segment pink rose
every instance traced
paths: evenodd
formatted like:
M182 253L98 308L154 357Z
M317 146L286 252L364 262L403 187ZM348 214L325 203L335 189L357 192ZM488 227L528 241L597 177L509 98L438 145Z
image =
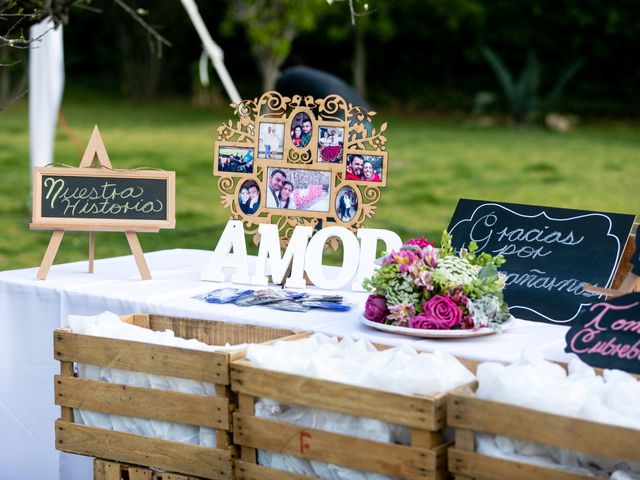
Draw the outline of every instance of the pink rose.
M410 319L408 323L409 328L420 329L425 329L434 330L443 329L440 324L431 317L424 314L419 314Z
M427 241L427 239L423 237L417 237L412 239L411 239L404 243L404 245L414 245L420 248L421 249L423 249L429 246L433 246L436 245L432 242Z
M449 329L459 324L462 319L463 313L452 299L448 297L440 295L436 295L421 305L425 312L419 316L426 318L418 320L419 324L431 325L427 328L444 330ZM424 327L415 327L418 328L426 328Z
M365 305L365 310L364 314L367 319L374 322L383 323L389 313L385 297L381 295L372 294L368 298Z

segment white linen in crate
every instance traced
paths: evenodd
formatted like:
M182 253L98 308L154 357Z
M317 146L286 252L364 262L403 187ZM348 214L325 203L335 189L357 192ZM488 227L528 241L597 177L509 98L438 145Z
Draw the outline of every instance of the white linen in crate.
M499 402L512 404L545 412L630 428L640 429L640 383L633 376L618 370L605 370L600 377L592 368L575 357L568 363L568 373L559 365L547 361L537 352L528 349L522 353L522 358L510 365L488 362L479 365L477 370L478 388L476 393L478 397ZM619 480L640 478L640 464L619 461L527 441L501 436L478 434L476 438L476 450L482 454L573 471L578 473Z
M283 372L402 394L425 394L443 392L474 380L474 376L453 356L439 352L431 354L419 353L412 348L406 346L379 351L368 341L345 338L341 341L323 334L316 334L307 338L295 341L282 341L267 345L248 345L247 358L257 366ZM255 406L256 416L375 441L408 445L410 441L410 428L374 419L360 417L319 409L282 403L269 399L260 399ZM331 480L379 480L391 478L380 474L355 470L335 465L277 453L258 450L258 463L269 467Z
M210 428L142 418L108 414L80 409L74 409L74 416L77 423L126 433L140 434L162 439L209 447L216 447L215 430ZM193 339L188 340L175 336L171 329L160 332L122 322L118 316L109 311L96 316L68 316L69 326L74 333L167 346L207 351L230 350L244 347L244 345L230 346L212 346ZM78 364L78 377L87 380L102 381L110 383L206 396L215 396L215 389L212 383L193 380L83 364Z

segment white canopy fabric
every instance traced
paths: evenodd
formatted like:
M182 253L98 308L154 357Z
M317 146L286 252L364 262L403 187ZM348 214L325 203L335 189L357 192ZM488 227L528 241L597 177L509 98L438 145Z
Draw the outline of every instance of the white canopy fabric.
M49 17L41 22L32 26L30 30L31 41L29 56L29 123L30 145L30 163L31 167L43 166L52 163L56 124L64 87L63 29L61 24L53 30L53 23Z

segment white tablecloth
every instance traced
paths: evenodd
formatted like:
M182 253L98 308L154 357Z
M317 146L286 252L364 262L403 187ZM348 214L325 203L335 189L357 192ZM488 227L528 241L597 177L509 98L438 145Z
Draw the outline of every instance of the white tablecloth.
M60 367L53 359L53 329L66 325L68 314L91 315L108 310L121 315L137 312L169 315L325 332L332 335L366 338L379 343L393 345L408 344L425 351L444 350L458 356L479 360L515 360L524 347L536 348L551 360L567 361L567 357L563 350L567 327L517 320L512 328L500 335L468 339L448 340L430 340L399 336L370 329L358 321L368 294L352 292L341 292L355 307L349 312L334 312L314 310L304 313L283 312L256 306L243 308L232 305L213 305L191 297L225 285L199 281L200 274L210 259L209 251L176 249L145 254L153 279L142 282L131 256L97 260L94 274L87 273L87 261L53 266L46 281L36 279L37 268L0 272L0 453L1 477L13 480L86 480L92 478L90 458L58 453L55 449L54 420L60 416L59 408L54 406L53 377Z

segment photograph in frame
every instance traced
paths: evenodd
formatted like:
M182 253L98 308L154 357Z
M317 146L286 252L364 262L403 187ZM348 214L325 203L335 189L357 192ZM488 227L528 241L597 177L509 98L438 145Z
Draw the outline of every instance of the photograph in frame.
M344 186L337 192L335 200L335 210L338 217L342 222L347 223L353 220L358 210L358 196L352 186Z
M311 141L313 134L313 124L309 115L304 112L298 112L293 118L291 125L291 130L290 135L293 146L301 149L307 147Z
M244 173L253 173L254 157L254 147L220 146L218 150L218 158L216 159L219 172Z
M283 209L303 211L328 212L330 208L330 193L331 171L289 168L268 167L267 171L265 192L267 209Z
M284 143L285 127L283 123L260 122L259 127L258 152L258 157L264 159L282 160L284 157Z
M320 126L319 129L318 147L317 162L341 163L343 161L344 149L344 128L337 126Z
M365 182L378 183L382 182L384 163L384 157L381 155L349 154L347 156L345 180L354 181L361 181Z
M256 213L260 207L261 193L259 184L254 180L246 180L241 184L238 196L238 204L241 211L246 215L252 215Z

